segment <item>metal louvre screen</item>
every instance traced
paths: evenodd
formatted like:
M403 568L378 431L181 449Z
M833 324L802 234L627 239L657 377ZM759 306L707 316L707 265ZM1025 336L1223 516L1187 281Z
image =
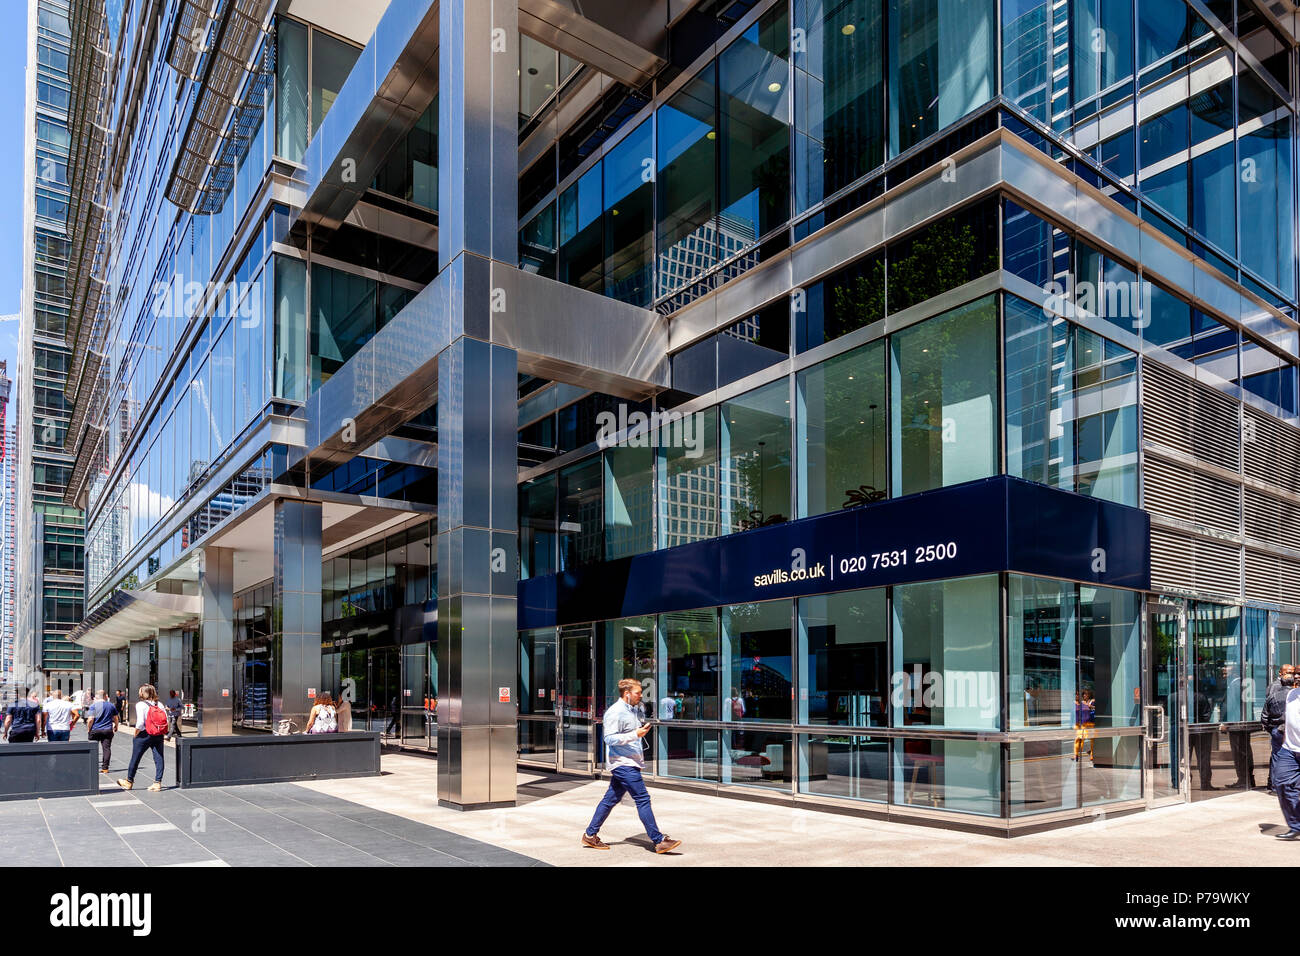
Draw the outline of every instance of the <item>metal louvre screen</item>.
M1143 507L1151 513L1191 522L1220 532L1237 535L1241 533L1241 487L1231 482L1197 472L1187 467L1149 454L1145 459Z
M1248 487L1245 491L1245 532L1250 538L1300 551L1300 506L1261 493Z
M1236 471L1240 470L1240 440L1242 431L1239 404L1233 399L1154 362L1143 361L1143 408L1144 436L1147 441L1190 454L1202 460Z
M1276 603L1282 602L1281 575L1281 561L1277 556L1247 549L1245 553L1246 583L1246 595L1247 599Z
M1272 484L1294 493L1300 493L1300 431L1248 407L1243 409L1243 445L1245 474L1260 481Z
M1144 462L1143 479L1143 507L1151 513L1192 522L1194 511L1194 496L1189 494L1188 471L1162 459L1148 454Z
M1238 598L1241 592L1242 570L1241 547L1231 542L1213 540L1154 526L1151 533L1152 589L1202 592Z
M1194 591L1193 567L1192 537L1153 525L1151 531L1151 582L1154 590Z
M1208 591L1231 597L1239 597L1242 586L1242 550L1237 544L1197 538L1193 539L1194 557L1193 575L1197 590Z

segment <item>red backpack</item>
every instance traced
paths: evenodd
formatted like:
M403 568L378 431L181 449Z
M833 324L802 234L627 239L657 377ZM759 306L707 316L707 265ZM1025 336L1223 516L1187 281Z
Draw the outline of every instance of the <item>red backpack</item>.
M168 718L166 710L156 702L150 702L147 710L144 730L147 735L153 736L165 734L168 729Z

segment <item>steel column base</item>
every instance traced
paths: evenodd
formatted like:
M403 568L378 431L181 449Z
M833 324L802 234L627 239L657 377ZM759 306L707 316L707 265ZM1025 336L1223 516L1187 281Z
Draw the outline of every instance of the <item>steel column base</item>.
M516 801L506 801L460 804L447 800L439 799L436 804L440 807L460 811L469 811L505 808L513 808L517 806Z

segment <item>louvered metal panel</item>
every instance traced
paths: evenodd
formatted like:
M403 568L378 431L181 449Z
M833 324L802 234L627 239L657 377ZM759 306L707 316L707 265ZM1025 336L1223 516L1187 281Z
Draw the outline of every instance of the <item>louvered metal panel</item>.
M1247 535L1256 539L1300 551L1300 506L1247 488L1245 492L1245 530Z
M1244 473L1255 479L1272 484L1295 493L1300 493L1300 431L1284 423L1246 406L1243 410L1243 435Z
M1300 562L1281 559L1279 563L1279 575L1280 581L1281 603L1288 605L1293 609L1300 608Z
M1196 590L1235 597L1241 595L1242 581L1242 565L1241 548L1233 543L1199 538L1194 538L1193 574Z
M1151 513L1195 523L1217 531L1233 534L1241 534L1241 488L1237 484L1195 471L1187 467L1148 453L1145 461L1143 507Z
M1242 510L1240 485L1201 473L1196 473L1193 480L1194 494L1194 521L1198 524L1220 531L1237 535L1241 534Z
M1193 520L1194 508L1194 496L1189 493L1187 473L1176 465L1149 454L1145 462L1144 472L1143 507L1149 512L1188 521Z
M1193 453L1202 460L1216 464L1234 471L1240 471L1241 417L1241 407L1240 403L1215 389L1197 382L1194 386L1196 399L1192 425Z
M1195 587L1192 570L1193 566L1193 550L1191 537L1153 525L1151 531L1151 576L1152 588L1156 590L1169 589L1183 591L1193 591Z
M1245 594L1248 599L1280 604L1282 598L1280 561L1277 556L1247 549L1245 553L1246 582Z
M1189 454L1194 454L1191 421L1191 413L1194 407L1194 382L1153 361L1143 361L1142 398L1144 439Z
M1190 454L1202 460L1236 471L1240 469L1240 406L1235 400L1209 387L1194 381L1154 361L1143 360L1143 405L1144 435L1147 441Z

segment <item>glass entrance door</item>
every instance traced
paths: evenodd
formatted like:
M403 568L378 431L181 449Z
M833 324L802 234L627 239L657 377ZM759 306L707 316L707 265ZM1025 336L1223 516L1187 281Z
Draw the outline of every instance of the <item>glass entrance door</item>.
M1185 611L1172 605L1154 605L1149 608L1147 619L1147 647L1146 692L1144 709L1146 754L1147 802L1153 806L1185 801L1188 797L1188 763L1186 697L1186 634Z
M400 739L402 694L400 672L400 656L398 647L381 647L370 651L370 700L371 730L380 730L382 739L390 738Z
M560 736L560 770L590 773L594 767L593 738L593 651L592 630L590 626L561 629L560 635L558 688Z

